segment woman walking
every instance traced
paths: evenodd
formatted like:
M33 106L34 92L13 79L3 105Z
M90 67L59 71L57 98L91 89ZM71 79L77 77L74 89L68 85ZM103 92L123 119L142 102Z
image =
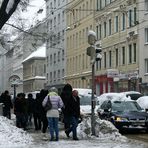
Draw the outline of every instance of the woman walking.
M58 141L59 139L59 130L58 125L59 117L59 113L58 109L63 107L63 102L61 98L58 94L58 92L56 88L54 87L52 87L49 92L49 93L45 98L42 103L43 107L45 107L48 100L48 98L50 102L51 100L52 108L53 109L48 110L46 114L48 121L49 128L50 134L50 141Z

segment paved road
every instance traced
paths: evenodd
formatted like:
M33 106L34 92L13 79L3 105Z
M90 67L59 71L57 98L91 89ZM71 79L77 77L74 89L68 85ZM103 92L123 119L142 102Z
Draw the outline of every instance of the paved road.
M130 139L132 139L145 142L148 143L148 133L147 133L143 131L139 132L141 131L133 131L135 132L131 132L124 134L123 135Z

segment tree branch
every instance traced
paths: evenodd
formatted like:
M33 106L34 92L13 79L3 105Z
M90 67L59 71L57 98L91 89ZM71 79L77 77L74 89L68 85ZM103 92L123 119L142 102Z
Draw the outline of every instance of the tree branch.
M0 9L0 31L4 25L8 20L14 12L16 9L20 1L21 0L15 0L13 5L11 9L8 13L7 15L6 11L7 7L9 1L12 1L10 0L3 0L3 2Z

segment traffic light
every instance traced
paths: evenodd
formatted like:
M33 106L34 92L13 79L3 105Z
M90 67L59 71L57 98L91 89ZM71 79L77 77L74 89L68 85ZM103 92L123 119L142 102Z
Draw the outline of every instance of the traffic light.
M101 46L97 47L96 45L96 61L100 61L102 59L102 55L101 54L102 50Z

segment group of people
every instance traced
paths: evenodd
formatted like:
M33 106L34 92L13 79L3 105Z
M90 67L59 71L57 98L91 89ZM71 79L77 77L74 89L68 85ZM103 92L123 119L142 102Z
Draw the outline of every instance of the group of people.
M32 120L33 118L35 130L41 130L43 135L43 137L45 137L47 129L49 128L50 137L50 141L58 141L59 139L59 129L58 125L59 119L59 109L61 109L64 116L64 123L65 133L68 138L70 137L70 133L72 132L72 136L73 140L79 140L77 136L77 132L78 120L80 116L80 99L78 95L78 91L77 90L73 90L71 85L70 84L66 84L63 88L61 94L58 94L58 90L54 87L50 88L50 91L43 89L38 93L36 94L36 98L33 98L33 96L30 92L26 98L24 93L18 93L13 103L11 100L11 98L8 91L6 91L2 94L0 98L0 102L3 103L3 115L8 118L11 119L11 111L12 107L16 116L16 125L18 128L22 128L25 130L32 124ZM49 111L45 111L44 107L45 107L48 100L49 98L52 105L52 107Z

